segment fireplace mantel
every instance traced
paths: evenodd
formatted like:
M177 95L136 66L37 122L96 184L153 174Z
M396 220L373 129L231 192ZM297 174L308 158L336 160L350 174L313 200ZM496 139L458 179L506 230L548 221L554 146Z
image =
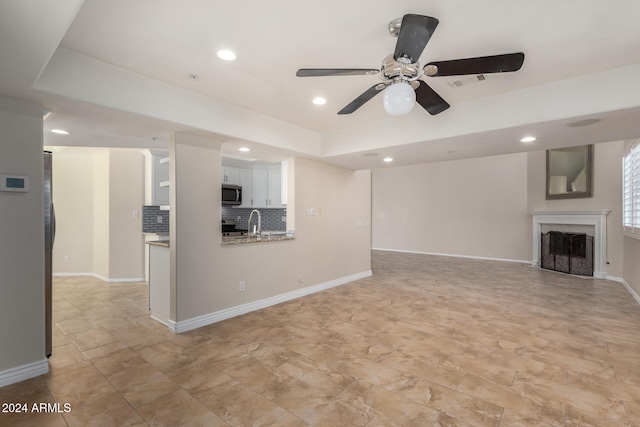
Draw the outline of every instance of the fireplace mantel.
M602 210L576 211L534 211L529 213L533 218L533 250L532 265L538 266L540 261L540 245L541 225L546 224L569 225L587 225L594 226L594 278L607 278L606 233L606 218L610 210L604 209Z

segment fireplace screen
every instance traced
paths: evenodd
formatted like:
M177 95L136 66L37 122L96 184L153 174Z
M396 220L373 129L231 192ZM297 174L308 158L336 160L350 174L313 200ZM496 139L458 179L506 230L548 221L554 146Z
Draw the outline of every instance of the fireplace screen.
M541 267L547 269L576 275L593 276L593 237L582 233L568 233L552 231L550 232L541 234Z

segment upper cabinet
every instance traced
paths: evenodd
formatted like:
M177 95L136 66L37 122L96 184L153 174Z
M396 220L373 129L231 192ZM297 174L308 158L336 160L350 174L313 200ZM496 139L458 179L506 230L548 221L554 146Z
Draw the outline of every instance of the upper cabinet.
M233 166L227 166L223 165L222 170L222 183L226 184L241 185L240 180L240 168Z
M251 207L268 207L268 171L266 165L257 165L252 169L253 185L251 196ZM243 198L246 196L243 189Z
M282 208L281 193L281 166L279 162L274 164L265 164L255 165L253 169L252 207L263 208ZM245 193L243 187L243 198Z
M239 207L254 208L282 208L283 204L282 193L283 189L282 184L283 174L280 163L256 162L241 162L233 160L233 165L229 164L223 164L222 182L225 184L233 184L242 186L243 198L243 204Z
M239 185L243 188L243 193L242 204L239 206L243 208L248 208L252 207L253 181L253 170L250 168L240 168L240 181Z
M282 176L281 167L280 163L268 165L268 207L282 207L282 186L281 182Z
M145 158L145 205L169 206L169 155L168 151L160 150L144 150L143 154Z

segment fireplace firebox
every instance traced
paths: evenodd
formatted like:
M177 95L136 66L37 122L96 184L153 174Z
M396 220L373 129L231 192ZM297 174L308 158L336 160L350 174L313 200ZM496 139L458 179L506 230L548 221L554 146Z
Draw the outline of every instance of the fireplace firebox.
M541 234L541 257L540 264L542 268L570 274L586 276L593 276L594 270L593 249L593 237L583 233L570 233L554 231Z

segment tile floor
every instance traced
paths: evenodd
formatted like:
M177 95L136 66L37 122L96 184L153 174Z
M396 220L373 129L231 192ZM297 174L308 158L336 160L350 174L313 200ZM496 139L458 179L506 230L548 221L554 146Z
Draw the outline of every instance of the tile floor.
M176 336L148 317L146 283L107 284L92 278L60 278L55 281L55 346L49 374L0 389L0 402L54 402L70 404L71 412L40 414L0 414L0 425L91 426L157 425L174 426L501 426L640 426L640 306L620 283L578 278L539 270L520 264L373 251L373 277Z

